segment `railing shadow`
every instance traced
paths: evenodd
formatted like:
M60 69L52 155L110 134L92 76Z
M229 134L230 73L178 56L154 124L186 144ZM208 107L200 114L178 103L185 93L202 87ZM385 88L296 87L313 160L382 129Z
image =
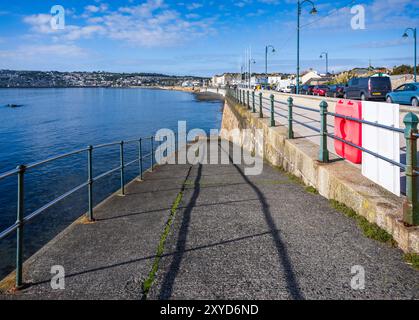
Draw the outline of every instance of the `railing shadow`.
M184 211L181 225L178 234L178 238L174 255L169 270L166 274L163 281L160 292L159 297L160 300L168 300L172 295L174 282L178 274L183 257L185 252L188 233L191 217L192 211L195 206L201 190L200 187L200 182L202 175L202 164L198 164L198 170L197 175L194 182L194 190L190 200Z
M261 204L265 220L269 228L269 230L273 238L276 249L280 263L284 269L285 274L285 278L287 285L287 289L292 298L296 300L303 300L304 297L301 291L288 254L286 246L283 241L281 237L280 232L276 225L271 213L270 206L268 203L266 198L261 190L253 183L250 180L243 172L241 168L237 165L233 163L234 166L242 177L253 190L256 194ZM232 163L232 159L230 156L230 160Z

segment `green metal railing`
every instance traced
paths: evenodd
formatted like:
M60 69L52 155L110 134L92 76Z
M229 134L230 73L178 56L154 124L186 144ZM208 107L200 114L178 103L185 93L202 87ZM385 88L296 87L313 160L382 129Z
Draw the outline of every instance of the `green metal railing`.
M319 146L319 154L318 158L319 162L326 163L330 162L327 141L328 138L339 141L398 167L406 173L406 200L403 212L404 213L403 220L407 225L414 226L419 226L419 205L417 193L417 178L419 174L417 166L418 157L417 148L417 141L419 136L418 129L419 119L414 113L410 112L404 117L405 128L401 129L339 114L328 111L328 105L326 101L321 101L319 105L319 109L312 108L295 104L292 97L288 98L287 102L277 101L272 94L269 98L263 97L263 93L259 93L259 117L263 119L263 110L267 110L270 114L270 126L276 126L275 115L279 116L286 119L288 124L288 139L294 139L294 131L293 124L295 123L318 133L320 137ZM334 127L327 123L327 116L349 120L398 133L403 134L406 141L406 164L400 163L343 139L335 135L328 132L328 127ZM237 88L227 90L227 96L236 100L240 104L239 96L247 90ZM305 123L294 118L295 113L301 117L316 121L320 123L320 128ZM312 112L318 114L319 118L315 119L303 114L297 113L293 109L298 109ZM275 110L277 109L285 111L285 115ZM269 106L263 105L264 100ZM287 106L282 108L280 106Z
M149 170L153 172L154 162L154 136L134 140L122 141L94 146L90 146L67 153L56 156L45 160L27 165L20 165L15 169L0 175L0 180L16 175L18 180L17 197L17 219L15 223L0 233L0 241L16 231L16 288L21 288L23 285L23 279L22 275L23 269L23 256L24 226L30 222L35 218L54 205L86 187L88 192L88 208L87 217L90 221L94 221L94 213L93 190L94 184L101 179L119 171L120 173L120 196L125 195L125 168L137 163L139 167L139 179L143 181L144 167L144 160L151 158L151 166ZM26 216L24 211L25 205L25 174L30 170L36 169L41 166L62 159L87 152L87 181L68 191L50 202ZM93 160L94 150L101 149L119 145L119 151L120 165L106 172L94 177L93 172ZM124 155L125 145L138 143L138 159L126 163ZM150 153L144 154L144 142L150 142Z

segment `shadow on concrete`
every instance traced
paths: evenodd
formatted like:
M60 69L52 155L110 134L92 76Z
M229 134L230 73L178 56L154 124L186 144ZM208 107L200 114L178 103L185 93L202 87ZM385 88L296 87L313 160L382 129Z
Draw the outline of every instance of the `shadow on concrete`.
M195 187L193 193L189 202L183 214L181 226L179 230L175 253L169 269L164 278L159 296L159 300L167 300L172 296L174 282L178 274L185 250L191 216L192 211L195 206L200 193L200 182L202 175L202 164L199 164L197 173L194 184Z
M90 273L97 272L110 269L143 261L148 260L152 260L156 258L156 255L151 255L118 263L110 265L94 268L66 275L66 278L71 278ZM271 234L271 230L266 232L264 232L250 235L218 242L195 247L189 249L185 249L182 254L184 253L197 251L223 245L230 244L246 240L253 239L269 235ZM31 286L39 285L47 283L51 283L49 279L44 281L34 282L30 283ZM174 251L162 255L161 257L167 257L174 256L179 254L180 252Z
M155 213L163 211L169 211L172 209L170 208L158 208L160 209L148 210L146 211L129 213L124 215L118 215L113 217L105 218L97 218L96 221L98 222L102 221L115 220L128 217L141 215L151 213ZM209 203L205 204L197 205L194 207L207 207L221 205L226 205L245 202L258 201L258 199L243 199L245 200L224 201L226 202ZM188 207L183 206L179 206L178 209L185 209Z
M272 216L269 205L262 191L253 183L249 179L243 172L240 167L233 163L234 166L242 177L252 189L253 189L260 201L262 208L261 208L273 239L275 244L280 264L281 264L284 269L286 282L287 284L287 289L293 299L298 300L303 300L304 298L295 275L290 258L287 252L287 249L281 237L280 232L277 227ZM230 156L230 160L232 163L232 159Z

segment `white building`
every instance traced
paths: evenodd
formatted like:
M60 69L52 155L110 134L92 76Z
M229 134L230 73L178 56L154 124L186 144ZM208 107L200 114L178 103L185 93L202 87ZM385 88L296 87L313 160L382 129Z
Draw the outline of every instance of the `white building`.
M212 86L217 87L224 87L226 84L226 75L224 74L222 75L217 75L213 76L211 82Z
M303 85L308 83L313 80L317 80L323 78L315 71L310 71L304 75L300 77L300 80Z
M268 84L275 84L275 85L280 83L281 79L281 76L269 76L268 79Z

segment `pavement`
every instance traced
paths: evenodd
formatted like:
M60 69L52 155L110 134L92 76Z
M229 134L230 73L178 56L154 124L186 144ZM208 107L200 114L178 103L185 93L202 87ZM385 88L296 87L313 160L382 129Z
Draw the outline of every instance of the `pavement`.
M182 197L164 248L154 282L146 299L395 299L419 299L419 272L403 262L402 251L388 245L366 238L353 220L334 210L322 196L305 191L304 187L279 170L264 163L263 174L256 176L244 176L244 165L231 163L222 165L199 164L191 165L168 165L157 167L155 172L146 175L144 182L133 181L127 188L127 196L112 196L95 211L98 221L93 224L76 223L26 262L24 279L32 283L30 287L17 293L0 297L10 299L143 299L142 283L149 273L156 258L157 247L172 206L182 190ZM62 265L66 272L66 290L51 290L51 265ZM350 270L355 266L362 266L365 271L365 288L361 290L351 289L351 282L354 276ZM219 149L220 152L232 154L231 150Z

